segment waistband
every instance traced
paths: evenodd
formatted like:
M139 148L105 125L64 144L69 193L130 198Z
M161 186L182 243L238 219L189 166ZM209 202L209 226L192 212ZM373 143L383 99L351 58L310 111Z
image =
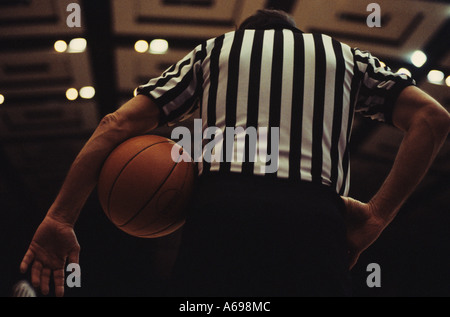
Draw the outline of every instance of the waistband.
M201 201L206 202L215 200L219 197L225 198L246 197L250 198L272 199L295 199L300 196L306 198L317 199L317 198L335 201L339 208L345 208L342 200L332 187L325 185L325 184L279 178L271 176L246 175L238 173L229 172L225 173L219 172L211 172L207 174L199 176L196 182L196 195Z

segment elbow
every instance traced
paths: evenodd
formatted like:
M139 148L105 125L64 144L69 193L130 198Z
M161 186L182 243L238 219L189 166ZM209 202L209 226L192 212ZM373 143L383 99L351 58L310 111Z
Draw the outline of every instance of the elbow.
M450 114L446 109L441 106L433 105L428 106L430 107L426 107L418 114L418 118L414 121L419 124L423 124L431 131L436 140L441 140L446 138L450 130Z
M123 135L125 138L128 133L128 132L126 128L127 126L125 121L118 112L114 112L106 115L101 120L98 127L103 131L107 131L114 134L114 135L121 136Z
M120 125L120 117L117 112L113 112L115 113L110 113L103 117L100 122L99 125L99 126L104 127L114 127Z
M450 115L444 108L440 108L442 109L437 110L432 114L430 119L433 130L433 133L440 138L446 138L449 132L450 128Z

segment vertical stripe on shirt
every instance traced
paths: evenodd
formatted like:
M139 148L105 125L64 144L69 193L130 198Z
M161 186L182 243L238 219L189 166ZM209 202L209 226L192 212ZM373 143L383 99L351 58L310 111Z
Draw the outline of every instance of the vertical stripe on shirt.
M228 77L225 107L225 128L235 128L236 124L236 115L238 98L238 94L240 71L240 65L241 51L244 33L240 32L235 34L230 50L228 64ZM221 171L229 173L234 152L233 147L235 139L234 138L230 139L227 136L226 129L224 129L223 148L224 161L221 166Z
M327 72L326 63L327 65L325 50L322 35L318 34L314 34L313 37L316 51L315 76L314 104L313 117L312 163L311 169L312 179L313 182L322 183L322 170L323 158L322 141L324 126L324 113L325 91Z
M311 171L313 151L312 152L313 130L314 104L314 96L313 92L315 91L315 64L316 64L314 40L312 34L305 34L304 37L305 61L305 67L303 75L304 77L304 91L302 120L301 161L300 167L301 169L301 179L308 181L312 181L312 175Z
M339 156L339 141L341 137L342 124L343 106L344 102L343 97L344 84L345 76L345 63L341 46L339 42L332 40L332 45L336 60L335 68L334 91L334 109L332 110L333 116L331 144L330 145L330 156L331 162L330 181L333 188L337 188L338 176L340 163Z
M294 46L293 81L292 107L291 124L290 140L289 161L289 178L293 180L297 179L301 176L300 171L300 165L302 153L303 109L303 105L305 84L305 51L303 35L298 34L294 34L295 41L294 42Z
M219 62L220 54L223 44L225 36L223 35L216 38L214 42L214 46L211 51L210 64L210 70L209 68L210 76L210 83L209 94L207 100L207 105L206 110L207 114L206 119L207 125L208 127L215 126L216 122L216 108L217 94L219 87ZM211 162L203 161L203 171L205 174L210 171L211 166Z
M294 103L293 105L294 75L295 68L294 67L295 56L294 43L294 33L284 30L283 33L284 39L283 43L284 47L283 52L283 72L282 83L281 106L280 134L279 157L279 166L277 174L278 177L287 178L289 177L289 170L291 135L291 120L293 113Z
M257 29L254 33L250 61L250 68L248 92L247 115L247 123L246 127L252 127L258 130L258 121L261 75L262 55L264 40L264 36L265 32ZM246 136L245 143L245 158L247 158L242 167L242 173L248 175L253 174L257 149L257 143L251 145L249 136ZM250 159L251 154L253 157Z
M270 102L268 131L267 150L267 159L266 166L277 166L276 170L278 171L279 159L279 148L280 140L276 139L276 145L272 144L272 128L280 128L281 114L281 108L282 102L287 102L282 100L283 71L284 61L284 41L283 37L284 35L282 31L275 31L273 45L272 68L272 72L270 88ZM277 177L277 172L268 174L266 175L270 177ZM276 153L271 153L273 146L276 146Z
M254 166L254 174L259 175L265 175L265 167L267 155L267 142L269 122L270 104L271 80L260 80L259 97L258 122L258 144L257 159ZM264 44L262 50L262 62L260 66L261 70L261 79L270 79L272 76L272 64L273 56L274 38L275 30L268 30L264 32Z

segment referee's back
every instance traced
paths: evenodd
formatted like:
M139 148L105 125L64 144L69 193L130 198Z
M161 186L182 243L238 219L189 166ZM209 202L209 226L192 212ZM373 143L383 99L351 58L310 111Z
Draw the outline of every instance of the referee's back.
M369 53L353 48L326 35L305 33L295 29L276 28L264 30L243 29L231 32L204 42L158 77L139 87L136 93L148 95L163 111L163 123L180 121L200 107L203 133L209 127L218 127L222 133L220 139L213 140L217 135L206 136L214 142L215 160L199 160L199 174L220 173L240 173L258 175L269 174L273 177L292 180L319 183L332 187L337 193L347 195L349 188L349 144L354 113L358 112L373 119L390 122L394 103L403 88L415 82L404 74L395 74L387 67L381 66L380 61ZM252 142L248 135L234 137L232 150L227 146L226 128L256 129L258 142ZM236 160L236 153L240 149L244 150L243 160ZM271 134L272 128L278 128L279 134L275 140ZM268 171L264 166L276 164L276 169ZM266 153L258 157L254 159L255 153ZM274 148L277 153L270 153Z

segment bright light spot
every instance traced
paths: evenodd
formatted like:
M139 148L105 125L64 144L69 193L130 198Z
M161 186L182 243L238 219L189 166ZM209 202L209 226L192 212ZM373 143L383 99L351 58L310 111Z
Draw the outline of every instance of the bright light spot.
M79 92L81 98L86 99L92 99L95 95L95 91L94 87L90 86L85 86L87 87L82 87Z
M62 53L66 51L68 46L66 42L62 40L59 40L54 43L54 48L56 52Z
M419 68L423 66L426 62L427 61L427 57L425 53L419 50L418 50L414 52L411 57L411 61L413 64L415 66Z
M384 68L386 67L386 64L384 62L380 61L381 66Z
M450 76L448 76L445 81L446 85L450 87Z
M74 38L76 39L72 39L69 44L69 53L81 53L85 51L87 46L87 42L86 39L82 38Z
M0 104L3 104L5 100L5 98L1 93L0 95Z
M410 77L412 77L412 75L410 71L408 69L404 68L400 68L397 72L397 74L405 74Z
M442 84L442 83L444 79L444 73L441 71L436 70L432 70L428 73L427 77L430 82L436 84Z
M140 53L144 53L148 51L149 47L149 45L147 41L143 40L140 40L136 42L134 47L136 51L136 52Z
M72 101L77 99L78 97L78 93L77 89L73 88L69 88L66 92L66 96L68 100Z
M169 47L169 45L167 41L163 39L156 39L150 42L150 53L155 54L164 54L168 51Z

